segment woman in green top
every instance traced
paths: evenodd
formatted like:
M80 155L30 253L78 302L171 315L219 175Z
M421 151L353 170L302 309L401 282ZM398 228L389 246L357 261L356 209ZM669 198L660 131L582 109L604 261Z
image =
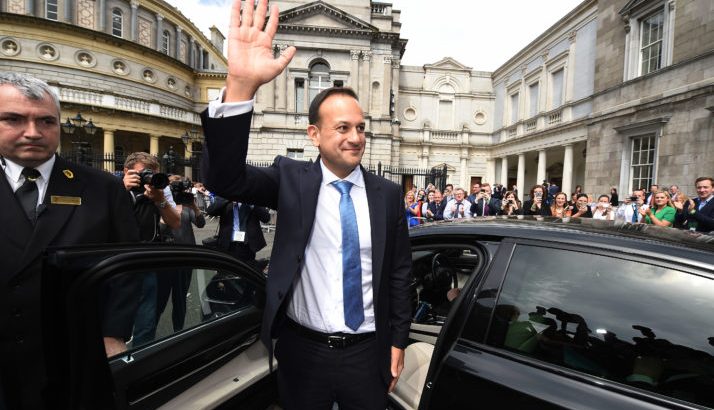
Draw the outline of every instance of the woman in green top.
M671 227L674 223L676 211L670 199L669 193L665 191L655 194L653 206L645 209L640 208L640 212L644 217L644 223L667 227Z

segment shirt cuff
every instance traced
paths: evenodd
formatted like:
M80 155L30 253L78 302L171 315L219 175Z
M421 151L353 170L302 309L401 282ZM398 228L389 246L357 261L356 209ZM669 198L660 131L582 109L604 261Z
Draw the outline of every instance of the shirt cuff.
M254 98L248 101L226 103L222 102L224 99L225 87L223 87L218 98L209 102L208 109L208 114L209 118L220 118L241 115L250 112L253 108L254 102Z

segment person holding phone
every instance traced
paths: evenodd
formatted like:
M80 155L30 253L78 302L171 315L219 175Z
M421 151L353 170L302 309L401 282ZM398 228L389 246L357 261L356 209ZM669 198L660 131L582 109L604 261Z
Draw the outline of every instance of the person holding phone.
M589 203L588 195L583 193L579 193L574 200L574 203L572 211L572 217L575 218L581 217L588 218L592 218L593 216Z
M599 196L595 209L593 212L593 219L613 221L614 219L614 213L611 206L610 201L610 197L604 194Z
M517 215L520 213L521 203L518 199L514 191L508 191L504 193L504 199L503 199L499 215L506 215L508 216L513 215Z
M530 191L529 200L525 201L520 209L521 215L543 215L544 210L545 206L545 193L543 185L534 185Z

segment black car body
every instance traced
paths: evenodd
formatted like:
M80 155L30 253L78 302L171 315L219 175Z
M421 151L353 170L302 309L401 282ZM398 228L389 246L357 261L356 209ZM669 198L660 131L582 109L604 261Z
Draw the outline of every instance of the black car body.
M573 409L653 408L713 408L714 402L714 237L670 229L590 220L530 220L496 217L430 224L410 230L413 259L413 289L415 313L405 370L390 403L393 408L448 409L488 408ZM269 371L265 348L256 340L259 330L265 280L262 274L226 255L199 247L157 246L112 246L50 251L45 270L45 334L57 335L59 342L46 344L52 390L60 397L55 408L264 408L277 400L273 373ZM192 276L185 328L170 330L164 317L155 341L106 360L101 342L101 298L109 278L118 275L174 274L177 269L189 270Z

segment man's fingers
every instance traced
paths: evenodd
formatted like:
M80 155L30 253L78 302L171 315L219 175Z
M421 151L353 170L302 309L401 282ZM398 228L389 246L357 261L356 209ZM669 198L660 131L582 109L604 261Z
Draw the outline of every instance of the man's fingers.
M277 31L278 26L279 14L277 5L270 5L269 17L266 28L265 27L265 32L269 37L272 41Z
M267 4L268 0L260 0L257 6L254 17L254 25L257 29L262 30L265 23L265 18L267 10Z
M294 46L290 46L280 53L279 57L275 60L279 65L281 72L285 69L290 62L294 56L296 52L296 48Z
M394 377L396 378L393 378L389 385L388 392L389 393L393 392L395 388L398 381L398 377Z
M234 28L240 27L241 19L241 6L242 0L234 0L231 9L231 14L229 28L229 33Z
M242 25L246 27L251 27L253 24L253 19L254 11L253 0L247 0L244 2L242 16L241 14Z

